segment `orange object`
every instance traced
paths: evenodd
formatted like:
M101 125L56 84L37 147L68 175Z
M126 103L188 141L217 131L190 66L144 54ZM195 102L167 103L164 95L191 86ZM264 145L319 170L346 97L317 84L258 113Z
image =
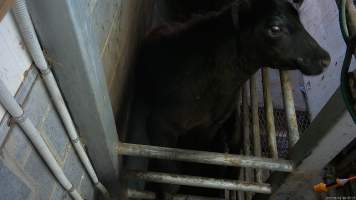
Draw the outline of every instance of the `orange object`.
M313 186L314 191L319 193L328 192L330 189L337 188L344 186L347 183L351 181L356 180L356 176L352 176L347 179L336 179L335 182L334 182L330 184L320 183L316 185Z
M316 185L314 185L314 191L319 193L328 192L328 189L326 184L324 183L320 183Z

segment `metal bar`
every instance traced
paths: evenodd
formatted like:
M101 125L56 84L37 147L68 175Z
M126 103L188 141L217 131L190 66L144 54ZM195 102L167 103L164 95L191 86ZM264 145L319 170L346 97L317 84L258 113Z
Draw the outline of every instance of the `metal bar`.
M237 191L237 194L238 200L245 200L245 196L244 192L240 191ZM244 168L240 168L239 180L243 180L244 176Z
M127 197L130 199L156 199L156 194L154 192L146 191L142 191L138 190L128 189L127 192Z
M243 111L243 125L244 143L244 151L245 155L249 156L251 155L250 142L250 119L249 115L250 111L249 112L248 97L248 88L246 83L243 88L243 95L242 99Z
M294 100L293 94L293 90L290 82L289 77L288 71L280 71L280 73L281 83L283 96L284 106L286 114L288 128L289 148L293 147L298 141L299 139L299 133L296 115Z
M254 148L254 155L258 157L262 156L261 144L260 131L259 120L258 109L259 105L258 104L257 85L257 78L256 74L251 77L250 84L251 103L252 123L252 127ZM255 169L256 180L258 183L262 183L263 181L262 169L257 169L256 171Z
M225 189L224 196L224 200L230 200L230 190Z
M172 198L172 200L224 200L220 198L204 197L200 196L184 195L174 195Z
M239 90L237 108L237 112L238 118L236 119L242 119L242 113L241 109L242 103L242 90ZM235 135L240 134L241 129L239 128L240 126L241 120L234 123L238 123L234 126L237 127L235 131ZM244 200L244 192L240 191L236 191L238 200ZM244 168L240 168L239 171L239 175L238 179L241 180L245 179L244 178ZM240 149L240 154L243 155L243 151L244 150Z
M275 123L274 122L273 108L269 78L269 69L264 67L262 70L263 91L264 97L265 111L266 115L267 129L268 138L269 146L271 152L272 158L278 159L278 153L276 137Z
M269 194L271 193L271 187L267 184L243 182L235 180L229 180L209 178L183 175L154 172L128 171L126 174L128 178L160 183L181 185L207 188L218 189L240 190L243 191L260 193Z
M133 199L156 199L156 195L154 192L146 191L142 191L138 190L128 189L128 198ZM208 197L189 195L181 194L177 194L175 195L171 195L170 198L172 200L224 200L221 198Z
M143 145L136 144L120 143L118 147L118 154L121 155L152 158L171 160L190 162L206 164L220 165L225 166L242 167L255 168L268 169L274 171L293 172L293 164L289 161L281 159L277 160L266 158L247 156L219 153L208 152L202 151L188 150L172 148Z
M233 200L237 200L237 192L235 191L230 191L230 199Z
M243 129L244 147L244 151L245 155L249 156L251 155L251 151L250 130L250 114L248 102L248 82L244 85L243 90L242 102L243 110ZM248 168L246 168L245 171L245 175L244 180L248 182L250 182L253 180L253 176L252 169ZM251 200L252 198L252 194L250 193L245 193L246 199L247 200Z

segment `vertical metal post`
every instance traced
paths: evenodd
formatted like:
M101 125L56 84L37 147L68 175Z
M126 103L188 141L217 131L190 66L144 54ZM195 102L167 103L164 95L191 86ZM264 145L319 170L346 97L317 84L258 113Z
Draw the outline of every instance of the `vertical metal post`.
M244 195L245 193L241 191L238 191L237 194L238 200L245 200L245 195ZM245 177L244 172L245 172L244 168L240 168L239 179L240 180L244 180L244 175Z
M269 78L269 69L264 67L262 70L263 89L264 99L266 118L267 126L267 130L269 146L272 156L272 158L278 159L278 153L276 137L276 133L274 121L273 108Z
M244 144L244 152L247 156L251 155L251 151L250 146L251 142L250 141L250 118L249 113L250 113L249 109L248 100L248 82L244 85L243 90L242 98L243 112L243 124ZM252 169L248 168L246 168L245 171L245 181L250 182L252 181ZM252 198L252 194L250 193L246 193L246 200L251 200Z
M257 75L255 74L251 77L250 84L250 90L252 118L252 127L254 150L254 155L260 158L262 153L261 146L260 130L259 121L258 109L259 107L258 102L257 89L256 91L257 85ZM263 182L263 178L262 171L261 169L256 169L256 180L259 184Z
M237 110L238 119L242 119L242 112L241 108L242 104L242 99L243 87L241 91L241 88L238 95ZM245 200L244 196L244 192L242 191L236 191L238 200ZM240 167L239 172L239 176L238 180L244 180L244 168ZM241 149L240 154L243 155L243 150L242 151ZM236 123L241 123L241 121L236 121ZM241 130L235 130L239 132ZM237 127L239 126L234 126Z
M237 192L235 191L231 191L230 195L230 199L233 200L237 200Z
M298 141L299 139L299 133L297 121L295 108L293 95L291 83L290 83L288 71L280 71L280 75L282 88L284 105L285 110L286 114L288 128L289 148L293 147Z
M225 189L224 194L224 200L230 200L230 190Z

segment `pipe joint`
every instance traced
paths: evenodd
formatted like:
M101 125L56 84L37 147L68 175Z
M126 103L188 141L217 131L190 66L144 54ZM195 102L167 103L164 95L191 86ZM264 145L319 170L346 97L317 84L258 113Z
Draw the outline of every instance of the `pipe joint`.
M21 116L16 117L14 116L12 117L14 121L20 124L25 122L26 118L27 118L24 112L23 112Z
M80 142L80 138L78 137L74 138L76 139L72 139L72 142L75 143L75 144Z
M51 73L51 72L50 68L44 68L46 69L39 68L40 70L41 75L44 76L45 76Z
M75 191L75 189L73 185L72 185L70 186L72 187L67 190L70 194L71 193Z

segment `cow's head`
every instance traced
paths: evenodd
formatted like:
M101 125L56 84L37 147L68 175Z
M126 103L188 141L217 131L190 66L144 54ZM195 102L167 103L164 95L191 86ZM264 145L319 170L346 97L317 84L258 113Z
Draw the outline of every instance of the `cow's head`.
M260 65L289 70L294 69L299 69L303 74L310 75L316 75L322 73L323 69L327 67L330 63L330 55L322 48L319 45L304 28L299 18L299 14L296 8L296 6L286 0L245 0L246 5L239 9L239 21L241 28L240 42L243 46L251 48L253 59L257 60ZM301 0L296 0L293 2L301 3Z

